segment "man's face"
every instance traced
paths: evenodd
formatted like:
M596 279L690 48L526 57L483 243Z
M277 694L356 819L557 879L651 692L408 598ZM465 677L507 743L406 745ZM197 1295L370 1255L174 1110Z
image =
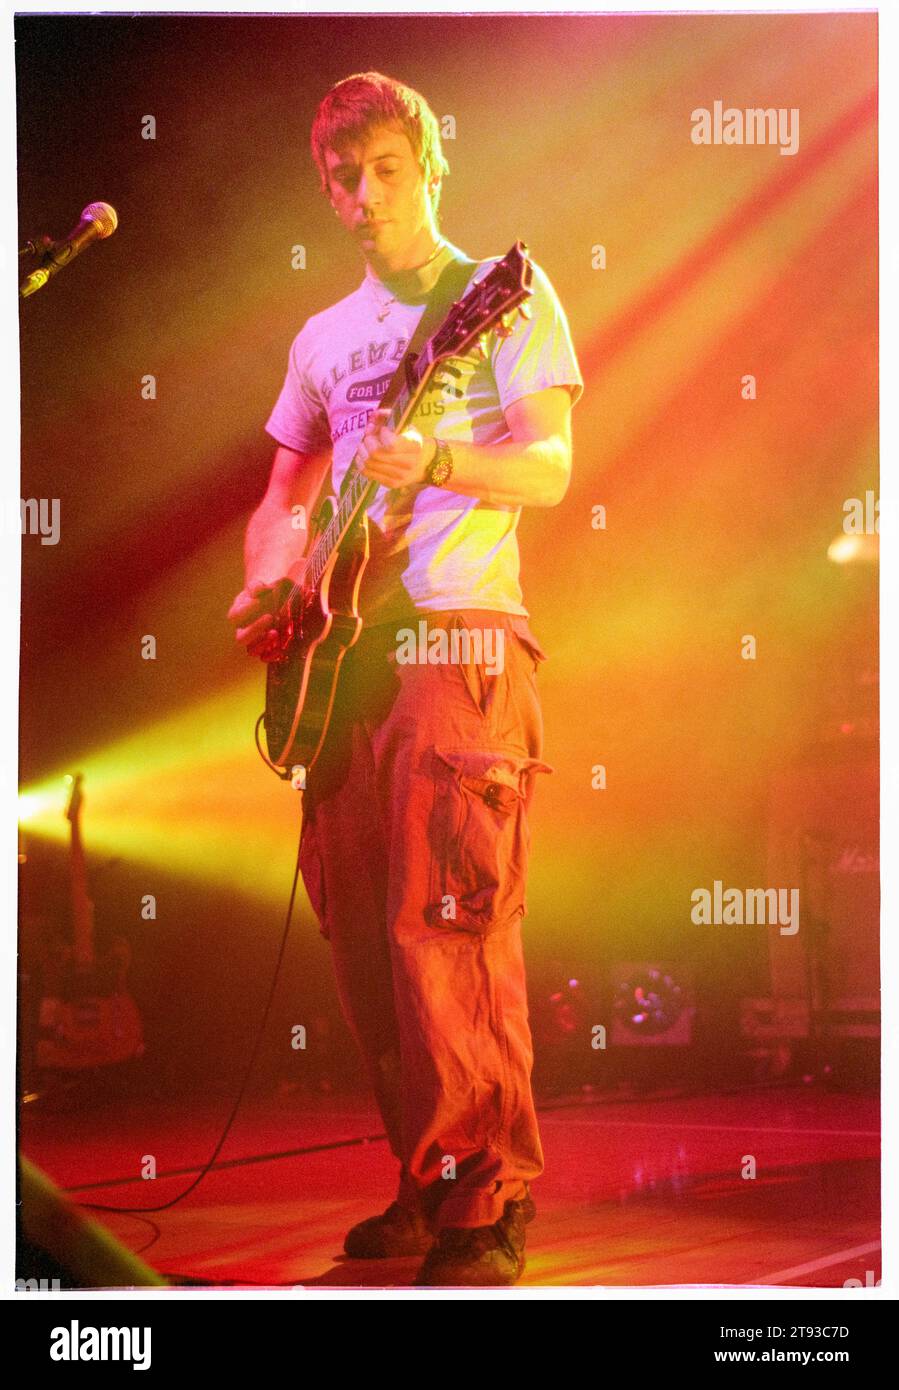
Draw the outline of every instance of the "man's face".
M411 246L432 234L434 227L427 184L418 164L406 133L399 126L388 125L376 128L357 145L351 146L339 154L330 148L325 151L331 200L344 226L358 241L363 252L373 260L389 264L402 257Z

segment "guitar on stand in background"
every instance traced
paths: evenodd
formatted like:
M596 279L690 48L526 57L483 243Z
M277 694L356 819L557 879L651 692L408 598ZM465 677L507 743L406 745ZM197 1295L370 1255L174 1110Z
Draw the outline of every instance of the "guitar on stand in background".
M97 955L94 937L94 906L89 897L80 824L83 795L83 775L79 773L72 780L72 789L65 814L70 823L71 837L70 867L73 922L73 944L49 965L39 1009L35 1059L37 1068L68 1073L121 1063L144 1054L141 1019L135 1003L127 990L127 975L131 958L130 946L125 938L117 936L108 950Z

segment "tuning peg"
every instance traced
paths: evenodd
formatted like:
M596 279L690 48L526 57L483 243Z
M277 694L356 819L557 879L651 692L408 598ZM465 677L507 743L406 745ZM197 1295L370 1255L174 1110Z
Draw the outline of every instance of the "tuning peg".
M502 339L506 339L511 336L512 330L512 326L507 324L504 316L497 324L495 330L497 336Z
M488 354L487 341L487 336L486 333L479 335L477 342L477 351L483 360L486 360Z
M518 306L518 311L522 318L529 321L532 317L532 311L529 305L525 301L522 304Z

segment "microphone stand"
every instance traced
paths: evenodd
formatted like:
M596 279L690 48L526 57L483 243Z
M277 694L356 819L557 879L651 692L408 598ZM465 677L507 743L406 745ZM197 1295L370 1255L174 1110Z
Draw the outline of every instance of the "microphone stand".
M55 245L53 239L46 235L41 236L28 241L18 252L19 257L26 255L32 255L43 258L49 255L52 251Z

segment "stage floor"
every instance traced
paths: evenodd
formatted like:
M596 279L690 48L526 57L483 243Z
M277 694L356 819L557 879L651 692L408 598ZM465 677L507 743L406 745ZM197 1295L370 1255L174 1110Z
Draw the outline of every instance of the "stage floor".
M520 1286L778 1286L839 1288L850 1278L869 1284L880 1278L879 1165L879 1101L866 1095L828 1093L799 1087L681 1098L606 1102L596 1097L553 1102L539 1108L547 1169L532 1189L538 1215L528 1228L528 1265ZM420 1260L358 1261L342 1255L343 1235L354 1222L385 1209L395 1194L396 1166L380 1130L379 1116L360 1099L289 1094L247 1101L214 1168L181 1204L150 1215L94 1213L126 1246L171 1279L241 1287L318 1286L385 1288L411 1286ZM146 1102L61 1111L25 1105L21 1123L21 1150L77 1201L149 1208L168 1201L188 1186L214 1149L231 1106L224 1100L165 1104ZM146 1154L154 1157L158 1176L151 1182L139 1176ZM757 1177L741 1177L748 1154L755 1158Z

